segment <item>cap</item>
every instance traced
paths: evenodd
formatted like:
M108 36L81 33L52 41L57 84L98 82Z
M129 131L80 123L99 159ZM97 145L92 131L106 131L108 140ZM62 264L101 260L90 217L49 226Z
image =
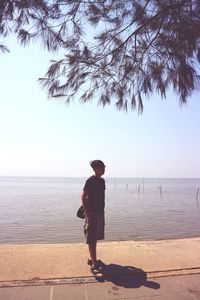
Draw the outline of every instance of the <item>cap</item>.
M90 162L90 164L93 169L97 167L105 167L104 163L102 162L104 161L98 160L94 160Z

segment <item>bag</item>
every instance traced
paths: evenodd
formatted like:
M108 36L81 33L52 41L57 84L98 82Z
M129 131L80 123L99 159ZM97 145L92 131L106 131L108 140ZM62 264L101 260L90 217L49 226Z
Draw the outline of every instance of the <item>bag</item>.
M83 219L85 218L85 214L84 210L83 205L81 205L77 212L77 217Z

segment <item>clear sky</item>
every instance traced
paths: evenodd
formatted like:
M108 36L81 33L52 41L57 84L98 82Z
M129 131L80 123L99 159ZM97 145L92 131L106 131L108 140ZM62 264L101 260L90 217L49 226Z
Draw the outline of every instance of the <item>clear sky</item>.
M106 165L106 177L200 177L200 95L194 95L189 101L187 105L180 108L178 98L173 93L169 93L166 100L162 100L157 95L144 102L144 114L139 116L136 111L125 112L117 110L114 105L104 107L96 105L95 99L91 102L83 105L77 101L68 105L58 100L48 100L46 91L42 90L37 80L45 74L50 60L53 56L42 49L39 44L25 48L19 46L13 38L9 38L7 44L11 50L10 54L0 54L0 82L1 86L0 93L0 176L60 176L71 177L88 176L92 172L88 162L93 159L102 159Z

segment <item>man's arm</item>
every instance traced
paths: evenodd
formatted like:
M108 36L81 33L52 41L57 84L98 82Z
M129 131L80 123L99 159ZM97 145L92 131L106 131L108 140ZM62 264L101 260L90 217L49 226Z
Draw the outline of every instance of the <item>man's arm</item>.
M85 212L86 210L86 204L87 194L84 190L81 195L82 202Z
M86 191L83 191L81 195L82 202L85 214L85 216L87 219L91 219L93 215L92 212L88 212L86 204L87 195L88 195Z
M88 213L86 205L87 193L86 191L83 191L81 195L82 202L84 210L86 217L88 216Z

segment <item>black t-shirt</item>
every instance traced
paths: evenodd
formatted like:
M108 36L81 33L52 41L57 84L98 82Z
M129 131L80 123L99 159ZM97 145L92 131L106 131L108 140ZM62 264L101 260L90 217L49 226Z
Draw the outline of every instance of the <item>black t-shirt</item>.
M83 189L87 194L87 198L86 205L88 210L94 212L104 212L105 202L105 180L102 178L97 177L93 175L89 178L87 180Z

